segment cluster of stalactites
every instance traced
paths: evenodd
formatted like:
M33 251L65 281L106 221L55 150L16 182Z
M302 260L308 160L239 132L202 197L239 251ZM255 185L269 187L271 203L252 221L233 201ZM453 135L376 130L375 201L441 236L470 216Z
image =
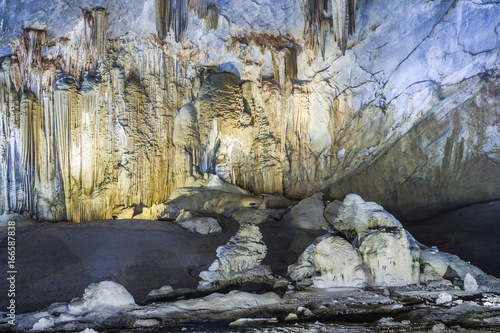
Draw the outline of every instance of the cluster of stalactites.
M306 47L310 48L317 54L319 48L324 58L326 38L333 33L335 39L344 56L347 46L347 38L355 32L355 26L356 12L359 5L359 0L331 0L332 14L332 18L325 17L325 13L328 11L328 0L304 0L304 10L306 22L305 33L305 41Z
M157 27L159 39L164 39L170 31L173 31L175 39L178 42L182 40L187 28L188 20L188 0L156 0Z
M11 47L12 49L11 66L10 70L11 82L13 83L16 90L20 90L25 82L42 66L42 51L45 44L46 34L46 30L28 29L23 29L22 35L12 43Z
M10 64L8 69L3 66L15 90L28 90L33 92L39 97L43 88L50 86L56 81L56 71L60 69L66 71L63 75L79 77L84 71L88 71L94 67L97 61L105 56L106 48L106 39L108 28L109 16L105 9L97 8L90 11L82 10L83 19L77 28L70 32L65 39L69 41L65 43L52 43L52 46L56 45L55 50L56 56L42 57L42 51L46 46L51 44L46 42L46 31L28 28L23 30L22 35L11 43L12 55L10 61L3 61ZM65 44L62 48L56 46Z
M355 25L356 13L358 9L359 4L359 0L332 0L332 14L333 28L336 42L344 55L347 44L347 37L353 34L355 30Z
M212 29L217 29L218 23L218 7L214 4L209 4L207 0L156 0L156 17L158 36L163 40L172 30L176 42L179 42L183 40L188 24L188 11L190 10L196 13L200 19L206 19L207 32Z

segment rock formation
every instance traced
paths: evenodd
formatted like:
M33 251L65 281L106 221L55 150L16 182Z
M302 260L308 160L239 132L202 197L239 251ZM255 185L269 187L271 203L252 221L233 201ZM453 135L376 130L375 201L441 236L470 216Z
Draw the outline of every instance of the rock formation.
M229 241L226 245L222 246L217 249L217 258L207 270L200 273L201 280L198 289L203 291L220 289L226 286L236 285L244 283L248 281L273 281L274 278L269 268L261 263L267 252L267 247L262 240L262 235L257 225L251 224L242 224L235 235Z
M487 291L500 287L500 280L486 274L476 267L451 254L443 253L419 243L402 227L401 223L379 205L373 202L366 202L357 194L348 194L339 209L337 217L333 223L333 231L316 239L303 253L296 263L288 267L288 274L293 281L302 281L310 277L316 287L351 286L404 286L422 283L427 285L434 283L459 286L468 290L478 290ZM326 212L333 208L327 207Z

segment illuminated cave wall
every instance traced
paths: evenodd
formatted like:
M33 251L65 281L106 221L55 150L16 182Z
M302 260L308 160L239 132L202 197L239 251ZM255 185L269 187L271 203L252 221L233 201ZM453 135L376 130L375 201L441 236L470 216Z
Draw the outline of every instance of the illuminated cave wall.
M190 184L205 173L217 173L222 179L261 194L278 192L299 199L322 189L337 199L352 191L378 202L400 217L414 219L469 203L500 198L500 125L498 69L499 39L494 23L500 15L499 4L477 4L466 1L406 4L393 0L384 5L369 1L333 2L310 0L240 3L236 1L146 0L141 11L127 10L105 2L83 10L66 29L51 30L50 24L16 27L5 25L1 42L12 46L0 60L0 211L27 212L38 219L79 221L111 217L114 206L152 205L166 200L173 189ZM123 33L128 21L132 32Z

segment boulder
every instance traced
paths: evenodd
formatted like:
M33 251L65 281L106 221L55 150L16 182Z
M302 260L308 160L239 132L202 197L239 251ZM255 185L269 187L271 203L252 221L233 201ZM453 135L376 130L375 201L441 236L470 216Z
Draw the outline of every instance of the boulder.
M288 274L293 281L300 281L311 277L315 287L320 288L325 288L343 286L360 286L369 285L371 279L369 270L364 263L359 251L352 246L349 242L335 234L327 234L317 238L301 255L295 264L288 266Z
M478 286L477 282L473 276L469 273L467 273L464 279L464 292L472 294L478 291Z
M121 285L112 281L104 281L92 284L85 289L83 297L80 299L73 300L68 306L69 313L76 316L80 316L89 312L100 313L108 313L116 312L136 306L133 296Z
M134 214L134 207L117 206L119 207L115 207L112 212L112 216L116 216L116 218L121 219L132 219Z
M290 212L283 217L292 227L297 228L319 230L329 230L330 227L323 214L325 208L322 200L323 194L320 192L300 201L297 205L292 208Z
M178 225L192 233L209 234L220 232L222 231L222 227L219 224L216 219L209 217L192 217L177 223Z
M168 286L162 286L161 288L152 290L147 296L148 301L153 301L161 299L168 298L176 296L176 294L173 289L172 287L167 285Z
M177 217L175 221L177 223L187 220L191 218L193 218L193 214L190 211L182 209Z
M482 292L499 290L500 286L500 279L484 273L481 269L462 260L458 256L439 251L436 247L422 249L420 255L420 264L421 268L420 281L423 283L429 283L433 281L450 281L461 286L463 285L464 289L469 292L474 292L474 283L472 279L477 283L477 290Z
M373 277L373 284L376 286L401 286L419 283L418 276L414 275L412 254L410 250L410 245L406 231L402 228L377 228L379 229L370 230L363 232L360 236L360 243L359 250L363 258Z
M338 231L347 231L354 230L359 236L359 233L370 228L391 227L402 228L401 223L392 215L384 210L383 207L373 202L365 202L358 194L348 194L340 207L337 218L334 220L333 225Z
M328 223L332 225L337 217L341 206L342 202L338 200L334 200L327 205L324 211L324 216Z
M313 277L314 286L321 288L347 286L354 286L358 287L368 285L370 281L370 273L365 264L358 250L354 248L351 244L341 237L332 235L323 239L318 243L313 245L313 249L312 256L316 267L321 276Z

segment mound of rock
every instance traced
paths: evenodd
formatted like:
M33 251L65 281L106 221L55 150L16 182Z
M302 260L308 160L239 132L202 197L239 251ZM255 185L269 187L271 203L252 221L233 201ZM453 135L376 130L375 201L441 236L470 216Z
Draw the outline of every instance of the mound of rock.
M200 276L201 280L197 289L203 291L212 290L216 290L226 286L241 284L249 281L260 282L274 281L274 278L269 267L261 264L267 253L267 247L262 240L262 235L257 225L251 224L243 224L226 245L220 246L217 250L217 258L211 265L207 271L201 271Z
M298 281L312 276L314 287L323 288L342 286L351 286L360 287L369 285L371 280L371 275L363 260L359 251L343 238L334 234L326 234L328 235L318 237L303 253L296 264L289 266L288 273L294 281Z
M323 200L322 202L323 193L317 193L307 198L302 200L292 208L290 212L283 217L289 225L296 228L320 230L329 230L330 226L324 216L325 206Z
M339 208L337 216L333 222L334 232L317 238L304 252L295 264L288 267L288 275L297 282L311 277L315 287L352 286L403 286L422 283L433 283L457 285L471 292L475 290L487 291L500 289L500 280L484 273L478 268L461 260L457 257L420 244L405 230L396 218L384 210L382 206L372 202L365 202L359 195L349 194ZM332 205L330 217L337 209Z

